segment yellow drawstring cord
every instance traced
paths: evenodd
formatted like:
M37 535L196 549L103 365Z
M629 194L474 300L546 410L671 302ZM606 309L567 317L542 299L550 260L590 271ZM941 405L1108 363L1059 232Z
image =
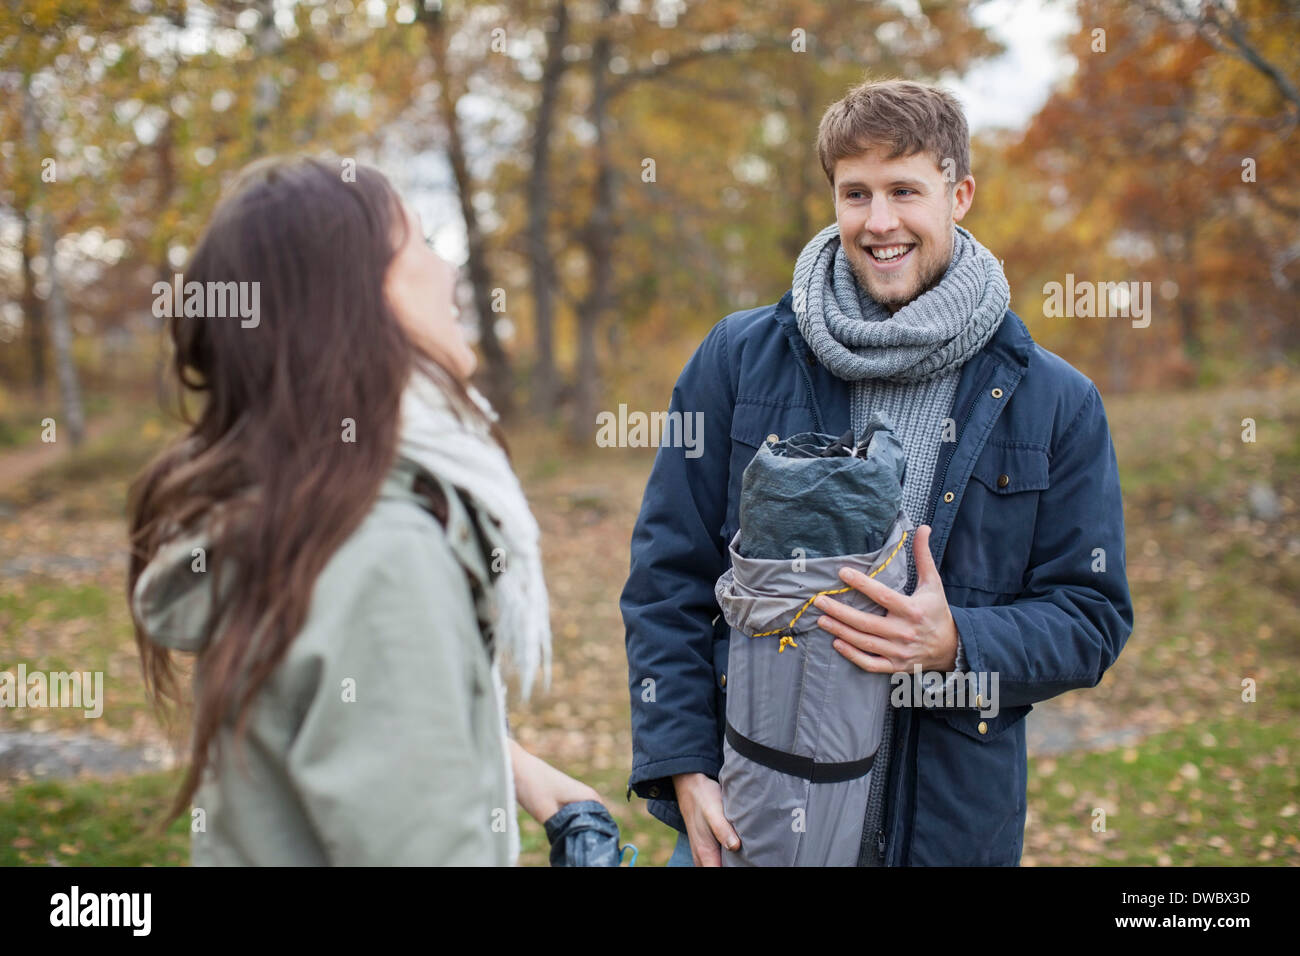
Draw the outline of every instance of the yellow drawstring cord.
M781 637L778 653L783 653L786 646L799 647L793 637L793 629L795 624L811 604L820 596L843 593L854 589L851 585L841 588L819 591L806 601L788 625L771 631L752 634L752 638L774 635L786 631L791 632ZM889 556L881 565L867 576L873 578L889 565L908 537L908 533L904 531L898 543Z

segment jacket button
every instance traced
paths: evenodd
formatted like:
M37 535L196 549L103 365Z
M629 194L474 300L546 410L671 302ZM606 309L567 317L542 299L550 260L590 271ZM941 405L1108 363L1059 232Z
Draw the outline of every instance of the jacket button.
M977 728L979 733L982 735L987 734L988 728L988 724L984 721L980 721Z
M648 792L650 797L655 798L659 796L660 789L657 785L649 788Z
M991 391L992 398L998 399L1002 398L1003 393L1003 389L994 387Z
M1009 483L1009 476L1006 474L1002 474L997 478L997 483L998 487L1006 487Z
M727 681L725 672L720 677L720 686L725 689Z
M978 709L983 709L984 705L982 695L977 694L977 696L975 699L975 707Z
M773 433L768 435L766 439L768 443L775 443L779 441L779 438L777 434Z
M954 499L955 496L953 492L950 491L945 493L943 499L945 503L951 503Z

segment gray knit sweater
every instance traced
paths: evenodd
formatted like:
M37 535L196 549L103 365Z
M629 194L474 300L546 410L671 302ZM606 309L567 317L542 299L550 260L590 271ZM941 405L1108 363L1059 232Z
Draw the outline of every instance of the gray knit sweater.
M908 463L904 481L903 506L917 527L928 520L928 499L943 433L943 418L949 415L960 373L960 365L940 377L921 382L892 382L880 380L863 380L852 384L852 409L872 408L888 413L895 423L895 432L903 444ZM893 707L886 706L882 737L873 768L863 834L863 849L859 865L882 866L878 845L884 836L880 832L885 814L893 721ZM916 570L913 552L906 548L908 555L908 575L905 593L911 595L916 587ZM965 664L959 639L957 669L963 671ZM861 426L854 415L853 428L859 435ZM943 415L936 417L934 409L945 409Z

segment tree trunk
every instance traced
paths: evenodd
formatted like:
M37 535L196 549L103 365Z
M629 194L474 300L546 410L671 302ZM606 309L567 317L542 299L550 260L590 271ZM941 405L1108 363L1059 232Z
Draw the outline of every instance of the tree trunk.
M254 40L257 57L254 62L259 74L256 80L251 111L252 132L250 154L254 158L267 155L271 120L279 105L280 91L278 83L273 74L276 58L283 45L280 34L274 23L275 10L273 0L256 0L254 6L259 14L259 23Z
M40 210L41 240L50 287L48 316L61 404L62 424L74 447L80 446L84 436L84 414L76 368L72 352L72 333L61 281L58 271L55 251L57 236L49 196L50 189L46 188ZM23 76L24 133L30 157L36 161L40 155L40 124L28 75Z
M31 210L22 210L22 272L23 282L21 298L24 326L31 362L31 383L33 391L38 398L43 399L45 395L47 373L46 356L47 337L43 304L36 294L32 262L35 256L36 237L34 233Z
M447 155L456 182L459 202L466 229L468 257L467 265L479 326L479 342L485 360L484 393L504 420L513 411L512 377L508 358L497 337L492 306L492 280L487 258L487 244L472 200L474 188L456 113L456 98L452 90L445 22L442 11L419 6L416 14L425 26L427 42L433 57L439 89L438 106L447 131Z
M562 52L568 37L568 11L566 0L557 0L555 28L548 32L546 60L542 77L533 139L532 170L528 198L528 239L535 310L534 319L537 353L534 373L533 394L536 411L548 418L555 408L558 386L558 377L554 353L554 325L556 274L554 259L547 240L549 212L552 200L550 185L551 135L560 82L566 65Z
M597 333L602 318L609 308L612 283L615 218L614 214L615 192L608 138L609 98L608 68L612 45L607 24L617 12L619 0L602 0L602 20L606 25L594 41L591 62L592 92L590 118L596 133L594 152L596 168L592 213L583 235L589 266L589 289L578 309L578 361L571 435L579 443L590 441L595 427L596 407L601 390L597 349Z
M1183 207L1179 214L1181 246L1179 255L1180 269L1178 301L1178 316L1184 357L1197 370L1205 356L1199 325L1200 294L1196 252L1197 240L1197 219ZM1174 112L1174 121L1179 149L1187 162L1194 161L1186 144L1190 119L1189 112L1183 103L1179 103ZM1184 91L1185 97L1190 95Z
M47 208L42 211L42 244L46 257L47 271L50 282L50 328L61 401L63 424L74 448L82 443L84 436L84 414L76 368L72 351L72 333L61 279L56 266L55 244L57 239L51 212Z
M800 70L796 79L797 106L795 112L799 127L799 134L792 138L797 145L798 154L790 164L794 173L794 185L791 191L788 205L792 212L783 245L788 261L794 262L813 235L808 208L813 197L808 175L811 165L806 156L807 144L815 142L819 114L816 110L816 91L808 73Z

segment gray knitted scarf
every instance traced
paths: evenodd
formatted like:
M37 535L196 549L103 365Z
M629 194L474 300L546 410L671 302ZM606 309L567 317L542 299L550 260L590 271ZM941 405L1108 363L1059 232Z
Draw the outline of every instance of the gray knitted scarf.
M844 380L882 379L894 381L923 381L942 375L978 352L996 330L1009 304L1009 287L998 260L967 231L955 225L954 254L941 282L892 314L858 286L839 238L838 225L830 224L808 243L798 258L794 273L792 298L799 329L816 356L833 373Z

